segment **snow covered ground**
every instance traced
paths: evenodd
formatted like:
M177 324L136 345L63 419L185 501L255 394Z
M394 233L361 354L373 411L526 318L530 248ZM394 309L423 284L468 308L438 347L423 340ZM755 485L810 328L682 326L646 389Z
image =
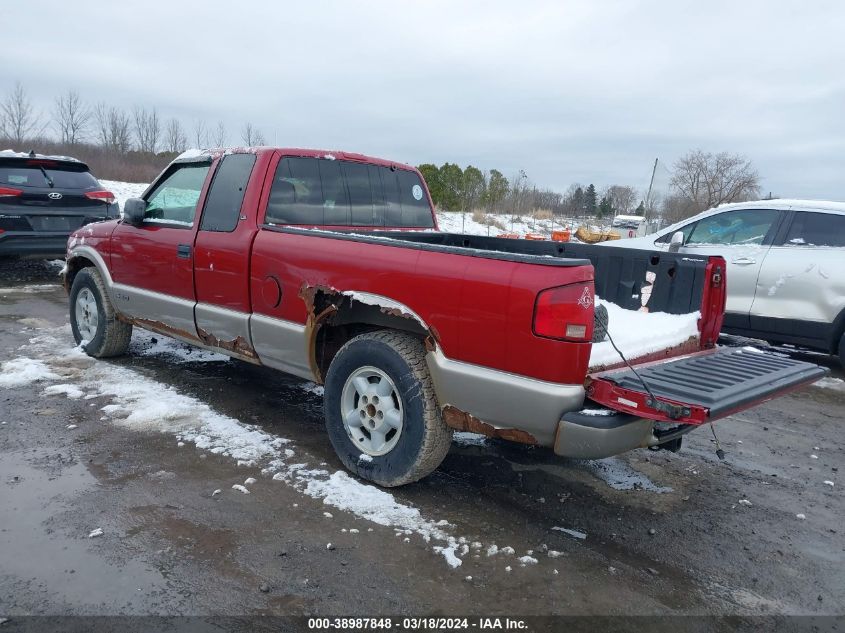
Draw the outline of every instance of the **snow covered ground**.
M499 226L483 224L475 221L472 213L464 213L437 211L437 217L439 229L444 232L478 235L485 235L495 237L503 233L515 233L523 236L528 233L537 234L550 238L552 231L570 228L573 232L581 223L564 223L559 220L535 220L528 215L520 216L514 216L510 214L487 214L488 220L495 221Z
M126 199L140 197L149 185L145 183L131 183L118 181L100 180L100 182L107 190L112 192L120 206L122 212Z
M18 387L29 384L44 384L44 395L63 395L71 399L101 400L102 421L140 432L170 434L179 447L193 443L197 449L232 458L240 466L260 469L261 474L334 508L351 513L375 524L392 528L399 535L420 537L453 568L460 566L464 557L470 552L470 539L453 535L454 527L446 520L425 517L417 508L397 500L393 494L357 480L343 471L326 471L321 461L287 439L218 412L199 400L129 368L90 359L79 347L72 347L70 329L67 325L61 328L42 329L19 348L21 355L0 365L0 387ZM132 344L132 352L144 354L166 354L176 362L218 362L224 357L199 351L188 352L182 343L140 332ZM232 487L236 492L247 493L252 477ZM313 393L317 391L312 383L303 383L303 389Z

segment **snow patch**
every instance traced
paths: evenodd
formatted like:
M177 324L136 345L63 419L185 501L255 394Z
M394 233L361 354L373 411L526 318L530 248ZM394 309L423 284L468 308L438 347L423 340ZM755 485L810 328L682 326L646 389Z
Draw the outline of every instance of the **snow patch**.
M660 486L653 482L645 475L636 470L623 460L617 457L606 458L608 459L594 460L585 461L585 467L597 477L606 483L612 488L618 490L644 490L652 492L663 493L671 492L673 488Z
M47 387L44 391L44 395L59 395L63 394L70 399L78 399L85 395L83 391L74 385L70 384L60 384L58 385L52 385Z
M12 360L3 362L0 366L0 387L16 387L30 384L34 382L58 379L59 375L50 370L46 364L40 360L23 357L19 357Z
M845 380L832 377L824 377L813 383L814 387L824 388L839 391L845 391Z
M586 540L587 534L583 532L572 529L555 526L550 529L563 532L573 537L582 540Z
M453 432L453 442L465 446L482 446L486 444L488 439L485 435L461 431Z

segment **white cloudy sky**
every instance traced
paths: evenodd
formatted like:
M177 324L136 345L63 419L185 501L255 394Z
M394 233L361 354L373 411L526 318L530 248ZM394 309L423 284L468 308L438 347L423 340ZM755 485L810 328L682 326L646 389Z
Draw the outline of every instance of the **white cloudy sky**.
M571 182L624 183L646 188L655 156L668 165L690 148L744 153L759 167L765 192L786 196L845 199L845 3L837 1L651 1L647 0L564 2L285 2L150 0L143 2L6 0L0 25L0 93L6 94L19 79L39 106L47 111L55 94L73 87L88 101L107 101L119 106L154 105L164 117L176 116L190 129L197 119L227 124L233 145L244 120L256 123L271 144L346 149L414 163L447 161L501 169L507 176L522 168L536 184L564 190Z

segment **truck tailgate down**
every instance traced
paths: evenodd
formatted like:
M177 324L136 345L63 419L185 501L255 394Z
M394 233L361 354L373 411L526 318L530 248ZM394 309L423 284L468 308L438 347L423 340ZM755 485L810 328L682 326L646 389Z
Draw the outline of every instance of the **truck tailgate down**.
M813 364L760 351L753 348L718 348L665 361L635 366L636 374L628 368L592 374L587 378L587 397L606 407L641 417L662 421L701 424L718 419L773 398L798 387L814 382L828 373L826 369Z

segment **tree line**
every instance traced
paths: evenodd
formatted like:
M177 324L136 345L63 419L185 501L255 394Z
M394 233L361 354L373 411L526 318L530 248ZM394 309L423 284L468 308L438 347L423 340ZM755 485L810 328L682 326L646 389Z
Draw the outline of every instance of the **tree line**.
M445 163L439 167L433 164L428 163L417 166L428 184L434 202L440 209L469 212L480 209L490 213L508 213L516 215L524 215L542 211L558 216L575 217L611 217L618 214L644 213L644 207L639 192L631 185L611 185L599 191L594 184L582 185L574 182L563 194L548 188L537 187L528 177L524 170L520 170L509 178L496 168L485 171L470 165L463 169L455 163Z
M760 176L750 161L741 155L726 152L709 153L696 148L680 158L672 165L668 191L661 196L649 191L645 193L629 185L615 184L598 189L595 185L574 183L563 193L534 184L523 169L507 177L498 169L483 170L471 164L463 168L454 163L419 165L437 207L451 211L502 213L528 215L543 212L554 216L606 218L619 214L660 216L667 222L674 222L722 203L754 199L760 195ZM86 103L75 90L69 90L55 98L49 111L38 111L20 81L0 101L0 143L21 151L33 149L43 153L72 155L86 162L100 178L141 182L151 181L169 161L189 147L226 147L233 138L222 121L213 126L198 118L189 130L176 118L163 118L155 107L134 106L130 111L103 102ZM235 140L247 146L266 145L265 137L253 123L245 122Z
M21 151L32 149L51 154L61 153L70 154L88 163L100 177L109 179L149 181L175 156L190 147L226 147L233 138L222 120L213 126L202 120L196 120L191 129L184 127L181 121L173 117L164 119L155 107L136 106L128 110L104 102L86 103L75 90L70 90L56 97L49 111L38 111L22 84L18 82L0 102L0 141ZM267 145L263 133L252 122L246 122L233 142L249 146Z

